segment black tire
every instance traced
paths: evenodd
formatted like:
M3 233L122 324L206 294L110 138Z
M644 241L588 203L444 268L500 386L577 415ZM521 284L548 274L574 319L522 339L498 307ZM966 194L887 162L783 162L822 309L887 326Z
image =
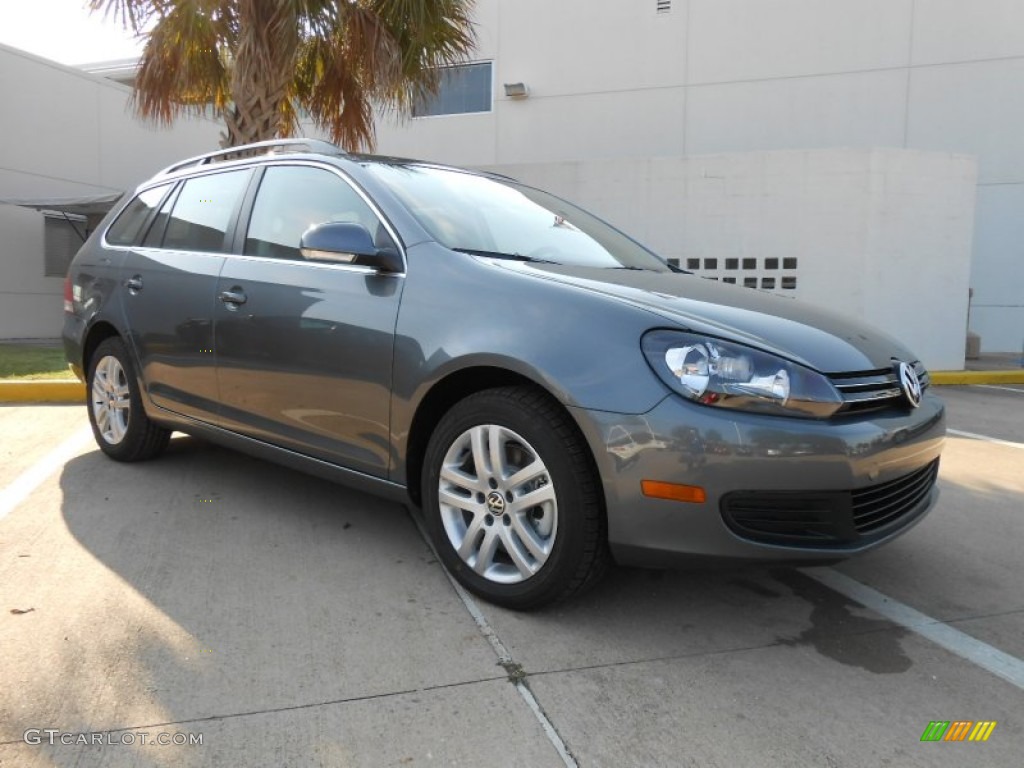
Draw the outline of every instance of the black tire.
M124 462L135 462L154 458L164 451L168 444L171 431L150 421L145 412L139 391L139 381L130 355L123 341L117 337L111 337L100 343L88 362L87 377L87 409L95 440L102 451L112 459ZM119 396L103 385L108 381L120 388L121 392L127 387L127 407L120 409L126 416L126 423L112 430L109 419L119 417L109 415L112 409L103 408L103 401L98 390L105 390L111 399L125 401L124 393ZM108 421L104 424L98 423L104 410L108 412ZM98 375L101 381L97 387L96 382ZM116 367L111 364L111 359L116 362Z
M519 386L492 389L473 394L452 407L436 427L427 446L422 475L422 494L425 524L443 563L464 587L492 603L520 610L534 609L576 595L597 582L609 563L606 518L599 482L584 440L564 408L540 390ZM474 429L484 440L495 426L499 435L499 462L508 462L508 473L490 472L486 464L494 464L489 451L483 468L478 468L471 446ZM543 473L536 479L515 487L504 484L526 465L542 467ZM449 482L452 472L446 472L446 503L441 502L442 469L446 459L467 481ZM535 542L543 541L548 550L541 561L525 543L523 532L536 534ZM456 549L456 542L468 542L472 551L465 560ZM548 498L542 505L527 508L528 501L538 494ZM488 535L500 539L485 556ZM519 566L510 554L510 547L519 550ZM524 575L523 562L537 569ZM491 518L491 523L477 523L477 517ZM502 579L520 579L512 583L501 583ZM490 574L478 573L481 567Z

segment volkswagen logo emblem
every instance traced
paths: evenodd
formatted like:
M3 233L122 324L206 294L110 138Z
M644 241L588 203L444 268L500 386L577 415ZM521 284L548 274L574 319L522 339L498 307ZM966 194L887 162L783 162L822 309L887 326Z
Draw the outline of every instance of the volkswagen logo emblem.
M909 364L901 361L898 366L899 379L901 388L907 400L912 407L916 408L920 406L922 395L922 389L920 381L913 367Z
M488 496L486 502L487 508L490 513L496 516L500 516L504 514L506 505L505 498L499 493L493 490Z

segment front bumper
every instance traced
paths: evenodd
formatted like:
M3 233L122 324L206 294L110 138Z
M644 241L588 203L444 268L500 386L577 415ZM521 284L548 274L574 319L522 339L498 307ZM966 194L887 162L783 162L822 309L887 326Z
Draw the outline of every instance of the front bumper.
M602 479L608 515L609 544L617 561L624 564L665 567L703 558L812 563L832 562L874 548L905 532L931 509L938 495L930 480L915 482L920 491L896 518L861 535L843 523L841 536L816 540L754 535L723 515L722 500L749 499L793 499L814 506L809 500L817 499L830 509L826 516L840 515L847 498L873 498L875 488L898 488L928 474L940 455L945 433L945 407L935 395L927 393L920 407L825 421L772 417L701 406L671 395L646 414L628 415L581 409L571 409L589 443ZM688 503L649 498L640 491L642 479L701 486L706 492L705 503Z

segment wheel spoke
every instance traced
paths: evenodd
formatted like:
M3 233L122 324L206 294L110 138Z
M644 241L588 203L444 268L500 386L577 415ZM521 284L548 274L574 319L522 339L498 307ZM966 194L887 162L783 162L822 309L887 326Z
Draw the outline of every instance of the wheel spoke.
M512 515L512 529L525 546L531 555L541 564L547 559L549 552L547 548L548 542L543 541L537 532L530 524L524 515Z
M468 562L475 551L481 528L483 527L484 515L481 514L475 517L467 528L462 542L457 551L463 561Z
M454 487L472 491L483 492L486 488L486 484L478 477L473 477L453 466L443 466L440 473L441 479Z
M504 447L504 439L503 430L499 427L492 425L488 431L488 439L490 466L492 475L500 481L504 480L505 470Z
M108 388L112 388L117 381L120 367L116 359L112 355L105 358L105 376L104 374L105 383Z
M440 489L438 499L441 504L450 506L460 510L465 510L475 514L482 514L482 505L476 502L474 498L463 496L446 489Z
M531 463L515 472L505 480L505 487L513 491L517 488L546 474L547 470L546 466L538 459L534 459Z
M541 504L545 502L555 502L555 497L553 485L547 484L526 493L516 498L509 506L509 512L524 510Z
M500 540L497 532L493 526L485 530L483 540L477 553L473 567L478 574L483 575L491 566Z
M126 432L125 425L119 413L115 411L110 414L111 416L110 421L112 438L115 443L120 442Z
M490 474L490 470L487 459L486 438L487 431L485 427L479 426L473 428L470 432L471 449L477 477L482 479L484 476Z
M503 527L501 536L503 545L506 552L521 576L525 579L533 575L539 566L544 561L540 561L537 565L532 564L528 555L524 548L524 543L514 534L510 528Z
M110 410L104 405L101 405L96 409L95 414L97 425L102 433L106 434L108 431L111 414Z

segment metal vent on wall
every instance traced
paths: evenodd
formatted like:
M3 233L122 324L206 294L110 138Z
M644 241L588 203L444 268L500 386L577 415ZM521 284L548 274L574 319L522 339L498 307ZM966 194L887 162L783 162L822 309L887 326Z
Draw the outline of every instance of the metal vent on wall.
M704 278L757 289L787 293L797 288L797 273L798 261L797 257L779 257L755 258L751 257L705 258L690 258L685 259L685 268Z
M657 13L669 13L671 10L671 0L656 0Z

